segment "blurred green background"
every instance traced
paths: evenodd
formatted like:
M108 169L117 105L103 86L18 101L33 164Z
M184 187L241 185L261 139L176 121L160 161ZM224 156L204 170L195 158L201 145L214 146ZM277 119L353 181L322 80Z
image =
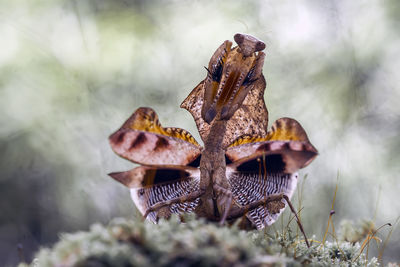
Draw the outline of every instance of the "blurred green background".
M334 221L337 225L342 220L376 219L376 225L395 221L400 214L400 185L398 181L400 168L400 76L396 73L400 68L400 1L387 1L209 1L47 0L28 1L0 1L0 170L0 259L5 265L18 263L17 244L23 245L24 256L28 261L40 246L48 246L57 240L60 232L85 230L94 222L106 223L115 216L134 217L136 211L130 199L128 190L108 177L106 173L130 169L134 165L117 157L110 149L107 139L139 105L153 107L159 115L162 125L186 128L200 141L193 118L178 106L188 94L206 75L204 68L216 48L226 39L232 39L236 32L249 33L265 41L267 45L264 71L267 81L266 100L271 122L280 117L292 117L301 122L320 155L310 166L301 171L301 176L308 174L304 187L302 216L306 231L321 240L331 208L336 182L339 187L336 200ZM400 230L395 229L384 254L384 261L400 261ZM384 239L390 229L384 229L377 235Z

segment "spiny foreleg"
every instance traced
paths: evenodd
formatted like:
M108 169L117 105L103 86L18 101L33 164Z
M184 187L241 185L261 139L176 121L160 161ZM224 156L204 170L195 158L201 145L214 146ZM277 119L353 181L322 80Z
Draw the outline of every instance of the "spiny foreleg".
M284 195L283 193L279 194L275 194L271 195L266 198L253 202L244 206L238 207L232 210L231 211L228 217L228 219L235 219L243 216L250 211L262 206L268 205L269 203L282 200Z

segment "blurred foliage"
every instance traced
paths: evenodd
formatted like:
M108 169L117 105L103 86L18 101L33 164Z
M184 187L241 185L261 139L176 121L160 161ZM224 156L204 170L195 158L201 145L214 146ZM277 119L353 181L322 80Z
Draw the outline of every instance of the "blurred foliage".
M352 244L344 241L323 244L312 243L309 249L302 240L297 239L289 227L283 232L276 232L274 236L267 235L262 231L241 231L235 227L219 227L214 224L207 224L202 220L198 220L188 216L183 224L175 216L171 221L163 221L158 225L136 221L128 221L124 219L115 219L106 227L98 224L91 226L90 231L71 234L63 234L60 241L51 249L43 249L38 252L34 260L29 266L67 266L185 266L302 266L306 263L310 266L379 266L377 259L366 260L365 254L360 251L359 243ZM19 267L28 267L27 264L20 264Z
M204 68L215 49L225 40L240 32L251 33L267 43L264 71L267 80L266 101L272 121L280 117L293 117L301 122L320 154L313 164L301 172L310 174L304 187L302 216L306 231L322 237L339 173L339 189L335 206L336 214L333 220L371 218L378 225L394 221L400 214L398 174L400 170L400 88L400 76L396 74L400 68L399 1L314 1L310 0L288 1L212 1L44 0L26 1L0 1L0 34L1 38L0 61L0 171L0 209L0 257L5 265L19 262L17 244L22 245L25 257L31 260L33 251L57 241L57 233L87 229L94 222L106 223L116 216L132 217L136 213L127 190L107 177L108 172L130 169L134 165L114 156L106 140L138 106L151 106L156 110L163 125L186 128L200 141L193 118L178 106L187 95L205 76ZM399 261L400 239L399 231L395 229L384 253L384 261ZM384 237L388 230L383 229L381 233Z

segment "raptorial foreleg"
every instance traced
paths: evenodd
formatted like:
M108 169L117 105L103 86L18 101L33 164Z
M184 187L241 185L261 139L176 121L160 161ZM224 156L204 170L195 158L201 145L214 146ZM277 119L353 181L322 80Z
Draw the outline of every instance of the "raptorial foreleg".
M273 194L275 195L271 195L266 198L253 202L244 206L238 207L232 210L231 211L228 216L227 219L235 219L243 216L250 211L256 209L257 207L266 205L271 202L280 201L284 198L284 194Z

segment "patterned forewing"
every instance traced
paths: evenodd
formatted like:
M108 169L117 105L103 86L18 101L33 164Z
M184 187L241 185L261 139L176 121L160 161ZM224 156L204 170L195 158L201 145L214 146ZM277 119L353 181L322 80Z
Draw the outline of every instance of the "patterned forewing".
M281 118L274 122L271 129L265 137L245 135L238 138L227 148L226 155L229 160L233 162L240 161L248 157L257 156L257 154L271 155L275 154L280 155L284 164L284 169L281 170L285 173L292 173L296 172L300 169L305 167L316 157L318 153L314 146L310 142L304 129L296 120L289 118Z
M109 141L114 152L124 158L136 163L151 165L187 165L199 158L201 152L201 147L189 132L179 128L169 127L165 128L161 126L156 113L150 108L139 108L133 114L124 124L121 128L110 136Z
M231 186L233 195L235 200L239 205L244 206L266 198L271 195L281 193L286 194L290 199L293 194L297 184L297 173L293 174L269 174L265 175L255 172L244 173L235 171L228 174L228 179ZM279 212L274 214L270 212L266 206L261 206L248 212L246 216L256 227L257 229L261 229L274 223L283 211L284 207Z

